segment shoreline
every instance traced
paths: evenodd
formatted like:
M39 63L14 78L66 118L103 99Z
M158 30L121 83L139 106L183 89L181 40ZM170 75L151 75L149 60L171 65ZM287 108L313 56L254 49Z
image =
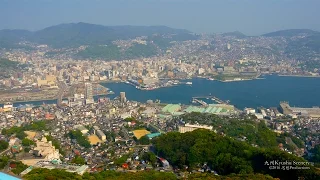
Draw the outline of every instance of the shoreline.
M24 103L31 102L30 104L32 104L32 102L46 101L57 101L57 98L53 98L55 99L38 99L32 100L20 101L8 101L10 102L14 104L19 103ZM100 94L94 95L94 97L99 96L106 96L115 94L112 90L112 93L104 94ZM0 105L2 105L6 103L7 102L9 102L7 101L3 102L0 102ZM65 97L62 99L66 99L70 97Z
M320 76L314 76L300 75L287 75L277 74L277 76L288 77L299 77L312 78L320 78Z
M216 81L226 83L232 82L247 81L252 80L256 80L267 79L263 76L269 76L275 75L279 77L296 77L315 78L320 78L320 76L308 76L294 75L290 75L272 74L261 74L260 76L252 79L231 80L224 81L222 80L212 79L212 80L207 77L203 77L199 76L193 78L190 80L195 79L197 78L202 79L206 79L209 81ZM174 84L167 86L163 86L152 89L146 89L136 88L135 84L127 83L125 81L119 80L112 80L110 81L99 81L95 82L95 84L99 84L118 83L124 83L132 86L136 89L140 90L141 91L151 91L164 88L168 88L176 86L184 85L189 86L193 86L191 85L187 85L183 82L179 82L178 84ZM54 101L58 99L56 98L49 98L47 99L34 99L30 100L14 101L6 101L0 102L0 105L2 105L6 103L6 102L10 102L15 104L20 103L25 103L30 102L32 105L32 102L47 101ZM104 93L95 95L94 97L99 96L106 96L116 94L111 89L112 93ZM178 80L184 81L189 80L191 79L180 79ZM65 99L69 97L67 97L62 98Z
M160 90L154 91L150 90L148 93L148 91L136 90L134 86L128 84L122 83L116 84L118 83L102 84L115 92L116 93L112 95L100 96L95 96L95 100L106 97L112 99L118 95L120 91L124 91L128 92L129 99L135 100L139 102L144 102L150 99L158 99L166 103L175 103L190 104L189 97L205 95L207 95L211 93L215 95L220 98L231 100L230 104L234 104L237 108L242 109L245 107L252 107L267 106L264 104L272 103L272 100L267 99L260 94L262 93L251 92L251 89L246 88L247 86L252 87L256 84L262 85L263 84L267 85L268 83L277 84L287 80L291 82L303 82L308 81L308 83L315 87L314 84L317 84L319 79L314 78L310 78L310 80L301 78L282 78L276 74L271 75L263 75L256 79L264 78L265 81L249 81L247 80L241 83L230 83L232 84L214 82L210 80L206 80L199 77L192 79L193 84L192 86L184 85L185 81L181 81L183 83L172 88L168 88L164 91ZM15 101L14 104L15 107L21 104L33 104L40 107L43 103L48 104L52 104L56 103L55 99L46 98L44 99L39 99L23 101ZM314 102L316 98L313 97L320 97L317 93L316 96L311 97L309 103L309 100L304 102L301 106L318 106L320 102ZM233 92L241 94L251 95L247 98L251 101L244 101L241 99L237 99ZM299 94L292 97L292 99L288 98L282 98L281 95L278 95L279 101L286 100L290 102L297 99L297 97ZM230 91L227 95L224 92L225 86L229 87ZM243 88L247 91L237 91L237 87ZM171 92L175 95L183 94L181 97L177 96L171 97ZM277 106L277 104L273 105L267 105L270 107ZM300 101L293 103L299 105ZM296 94L297 90L293 90L294 94ZM288 83L284 83L286 88ZM1 102L0 107L3 107ZM298 83L299 85L305 87L299 83ZM307 88L309 92L310 88ZM270 92L267 89L266 92ZM309 96L305 98L306 100Z

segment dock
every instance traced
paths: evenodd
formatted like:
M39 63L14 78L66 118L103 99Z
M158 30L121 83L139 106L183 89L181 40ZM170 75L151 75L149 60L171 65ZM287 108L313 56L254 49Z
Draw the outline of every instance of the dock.
M200 104L204 106L208 106L209 105L205 102L201 100L194 98L193 98L192 102L195 102Z
M203 104L197 101L202 101L198 99L204 99L204 98L213 100L214 101L220 104L229 104L230 101L229 100L225 101L222 100L214 96L211 95L207 96L200 96L192 97L193 100L201 104Z

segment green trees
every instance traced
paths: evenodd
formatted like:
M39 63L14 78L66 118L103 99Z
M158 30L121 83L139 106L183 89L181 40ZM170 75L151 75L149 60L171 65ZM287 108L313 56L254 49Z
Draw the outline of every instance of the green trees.
M86 163L84 158L83 158L80 156L75 156L74 159L73 158L71 162L77 164L82 165Z
M146 152L142 155L142 159L148 162L149 162L154 166L157 161L157 159L156 155L152 152L148 151L150 152Z
M138 140L139 144L143 145L147 145L150 144L150 141L147 135L146 135L142 137Z
M157 54L157 50L155 46L151 44L143 45L145 44L134 44L134 45L127 49L124 54L125 59L129 59L141 57L149 57L153 56Z
M89 46L84 50L79 52L77 55L78 57L90 59L96 59L113 60L117 60L130 59L142 57L149 57L153 56L157 54L157 50L155 46L151 44L146 44L148 45L134 43L132 46L125 50L121 50L118 46L111 44L107 45L103 45Z
M299 139L287 133L279 135L271 130L265 125L264 121L259 121L261 122L255 120L249 119L251 117L244 117L244 119L224 117L220 117L216 115L199 113L189 113L191 114L186 114L182 116L183 120L188 123L193 123L197 122L200 124L204 124L211 125L216 130L218 134L223 133L230 137L236 139L240 139L250 144L258 145L260 147L278 147L279 143L283 143L284 147L289 148L289 145L286 144L286 138L290 137L297 146L295 148L291 148L291 151L294 151L297 147L301 148L304 147L304 143Z
M10 162L10 164L14 164L17 166L11 170L14 174L18 175L27 168L28 168L28 166L24 164L20 161L16 161L18 162Z
M48 135L50 136L46 136L47 140L47 141L51 141L53 146L57 149L58 149L60 154L65 155L65 153L60 145L60 143L56 138L55 140L52 136Z
M90 148L91 146L87 138L88 137L82 136L84 135L80 132L82 131L76 130L72 130L74 131L70 131L69 134L68 134L71 139L76 139L77 143L81 146L85 147L86 148Z
M55 169L51 170L47 169L34 169L26 175L25 174L24 179L31 180L45 180L54 179L75 180L106 180L104 179L113 180L129 180L127 179L134 180L177 180L176 176L172 173L161 172L153 171L142 171L134 173L126 172L107 171L103 171L98 173L86 173L82 176L78 175L79 174L67 172L63 170Z
M8 129L2 129L1 134L5 135L10 136L14 134L20 139L22 139L26 137L27 136L24 132L23 127L19 127L13 126L15 127L12 127Z
M1 170L7 165L9 161L9 157L7 156L1 156L0 159L0 168Z
M22 145L25 146L35 145L35 142L26 138L25 137L22 141Z
M24 129L25 130L32 130L37 131L48 130L48 127L46 125L46 121L37 121L35 122L34 122L25 126Z
M256 148L244 142L241 142L228 137L219 136L213 132L206 130L196 130L194 131L181 134L176 132L168 133L157 138L153 139L154 146L158 155L167 159L173 165L181 168L185 165L189 167L189 170L196 169L203 165L205 163L210 167L221 175L228 175L233 173L240 174L245 174L258 173L269 174L275 177L287 179L299 176L310 177L316 177L320 178L316 173L314 168L312 167L308 170L290 170L290 175L287 175L286 171L280 170L270 170L269 167L264 165L265 161L279 160L279 162L290 161L302 162L306 160L289 154L274 148Z
M1 152L6 149L8 148L9 144L9 143L3 140L0 140L0 152Z
M130 153L126 154L119 158L114 161L114 164L120 166L127 161L127 160L132 154L133 153Z
M104 46L100 45L101 46L90 46L85 49L86 50L81 51L77 54L79 57L91 59L96 59L100 58L108 60L117 60L121 58L121 54L120 50L117 46L113 45L108 45Z
M310 161L317 163L319 166L320 164L320 144L316 145L311 151L313 154L313 155L310 159L309 157Z
M30 124L20 127L15 126L8 129L2 129L1 134L5 135L10 136L14 134L15 134L16 137L22 140L23 139L27 136L24 132L25 131L30 130L39 131L46 130L50 129L46 126L46 122L44 121L37 121Z
M58 169L48 170L50 169L45 169L37 168L39 169L34 169L26 175L25 174L24 179L31 180L44 180L59 179L70 180L74 180L78 179L79 180L83 178L79 175L75 173L66 172L66 171Z
M11 61L8 59L4 58L0 58L0 69L10 69L17 68L15 67L19 64L17 63L19 62Z

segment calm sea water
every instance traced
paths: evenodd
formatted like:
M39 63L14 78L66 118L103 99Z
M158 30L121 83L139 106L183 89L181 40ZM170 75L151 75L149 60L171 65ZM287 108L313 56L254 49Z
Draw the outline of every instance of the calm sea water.
M175 103L190 104L192 97L199 96L207 96L210 94L224 100L230 100L230 103L241 109L248 107L277 107L280 101L289 101L290 105L295 106L307 107L320 106L320 78L294 77L282 77L274 75L269 76L265 76L264 79L260 79L247 81L227 82L227 83L202 79L192 79L192 85L182 85L158 89L150 91L141 91L130 85L123 83L108 83L102 84L115 92L115 95L111 95L108 97L113 98L119 95L119 92L125 91L127 99L136 101L145 102L150 99L154 100L158 99L165 103ZM37 102L28 102L36 105L44 103L42 100ZM57 102L55 101L43 101L48 104ZM21 104L27 104L25 103L17 103L14 105Z

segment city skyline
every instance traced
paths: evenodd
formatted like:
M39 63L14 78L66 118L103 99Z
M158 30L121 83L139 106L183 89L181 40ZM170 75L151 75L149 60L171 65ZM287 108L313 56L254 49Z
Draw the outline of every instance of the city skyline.
M316 23L320 14L315 7L319 7L320 2L312 0L307 2L295 0L269 1L262 1L256 2L251 0L247 0L239 2L231 1L183 1L179 0L171 1L166 0L156 1L111 1L106 2L102 1L87 1L83 0L71 1L10 1L3 0L2 6L0 8L0 29L16 29L39 30L54 25L63 23L82 22L105 25L162 25L177 28L186 29L196 33L221 33L226 32L239 31L247 35L258 35L279 30L288 29L305 29L320 30L320 25Z

